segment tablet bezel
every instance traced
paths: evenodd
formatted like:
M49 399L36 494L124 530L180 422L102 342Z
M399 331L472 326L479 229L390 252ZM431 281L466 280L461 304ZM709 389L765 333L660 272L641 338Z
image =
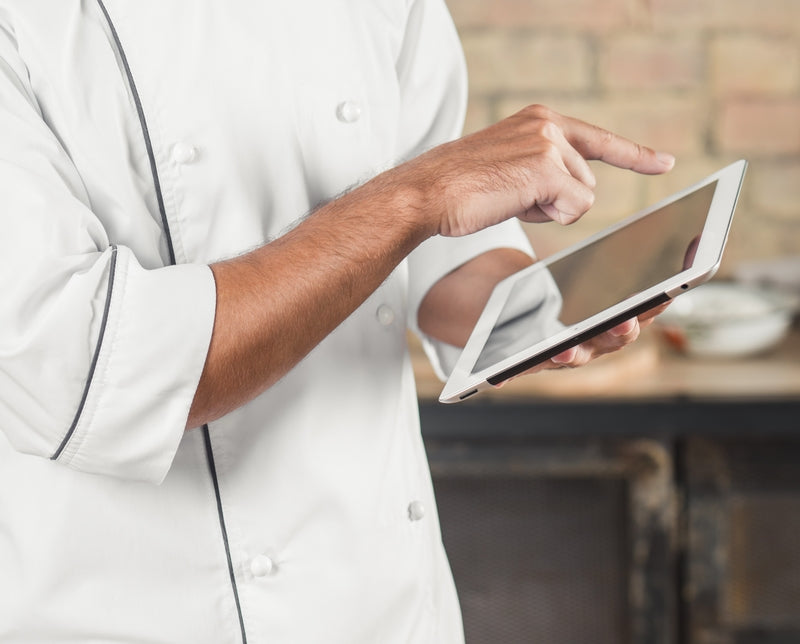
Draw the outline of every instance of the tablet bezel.
M496 285L439 398L444 403L459 402L483 390L502 383L561 352L677 296L712 278L719 267L747 165L746 160L740 160L597 233L508 277ZM471 371L479 356L514 283L523 276L542 269L564 257L694 192L713 183L717 182L692 266L590 317L564 328L552 336L493 365L475 373Z

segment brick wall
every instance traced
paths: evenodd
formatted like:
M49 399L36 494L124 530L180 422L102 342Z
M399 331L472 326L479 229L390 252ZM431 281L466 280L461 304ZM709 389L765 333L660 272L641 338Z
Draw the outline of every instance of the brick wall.
M598 124L653 147L675 153L679 162L667 177L647 178L593 164L598 178L597 203L581 222L565 229L552 224L526 227L538 253L545 255L700 178L731 161L745 156L751 163L722 271L723 275L741 261L800 253L800 0L447 0L465 47L471 86L466 131L474 131L531 103L539 103Z

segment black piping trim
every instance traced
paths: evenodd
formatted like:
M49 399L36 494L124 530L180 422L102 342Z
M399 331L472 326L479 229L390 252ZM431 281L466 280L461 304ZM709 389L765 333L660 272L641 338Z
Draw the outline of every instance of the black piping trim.
M96 0L107 22L123 66L136 107L150 163L158 204L168 248L170 264L175 265L176 259L160 181L151 138L140 96L122 44L113 22L102 0ZM247 640L242 610L237 587L228 537L217 474L208 425L204 425L202 429L206 454L209 470L213 485L219 522L234 599L238 617L242 640L242 644L247 644Z
M245 629L232 560L227 532L222 505L218 481L208 425L202 427L203 436L207 457L215 494L220 527L226 555L229 574L232 586L241 632L243 644L247 642Z
M108 320L116 272L117 258L117 246L113 244L109 273L105 305L99 334L93 358L90 366L86 384L77 410L74 419L61 443L55 452L51 457L51 460L56 460L60 457L73 435L76 429L82 414L94 376L104 338Z
M154 183L159 210L166 239L169 256L170 264L176 264L176 260L173 243L164 203L162 190L149 129L139 93L126 55L117 31L113 22L102 0L96 0L105 17L122 63L137 111L142 130Z

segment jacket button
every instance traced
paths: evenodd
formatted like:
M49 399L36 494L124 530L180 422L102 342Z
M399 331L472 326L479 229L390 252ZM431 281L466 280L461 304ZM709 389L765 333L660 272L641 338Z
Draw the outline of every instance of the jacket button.
M177 142L172 149L172 158L173 162L179 165L183 165L192 163L197 159L198 153L196 147L184 142Z
M381 304L378 308L376 312L376 317L380 324L384 326L388 326L392 325L395 319L395 314L393 310L390 306L386 304Z
M410 521L415 522L421 520L425 515L425 508L422 502L417 499L409 504L408 509L408 516Z
M273 560L264 555L258 555L252 559L250 567L252 574L256 577L263 577L269 575L273 571L275 566Z
M356 101L346 101L339 104L337 107L336 113L338 120L344 123L353 123L359 120L362 113L361 106Z

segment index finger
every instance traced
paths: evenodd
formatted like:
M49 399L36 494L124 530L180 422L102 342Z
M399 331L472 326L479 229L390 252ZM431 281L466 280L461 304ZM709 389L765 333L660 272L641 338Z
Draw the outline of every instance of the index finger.
M563 117L562 130L570 143L585 159L599 160L617 167L631 170L645 174L660 174L668 171L674 166L675 157L669 153L659 152L600 127L575 118Z

